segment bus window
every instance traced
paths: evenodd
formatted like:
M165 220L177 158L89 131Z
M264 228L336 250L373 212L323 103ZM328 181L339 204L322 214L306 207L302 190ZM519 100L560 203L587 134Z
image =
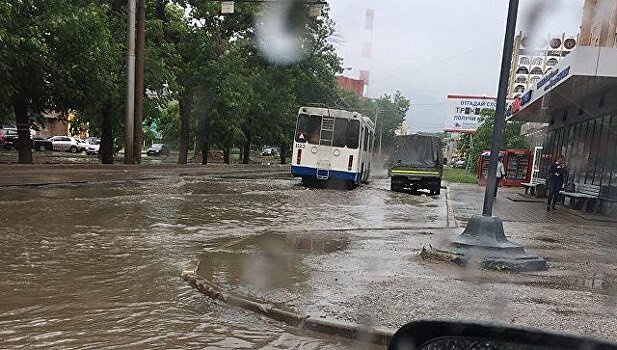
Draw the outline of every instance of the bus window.
M348 120L341 118L336 118L335 121L334 131L333 144L334 147L346 147L347 137Z
M296 131L296 138L295 138L297 142L307 142L307 141L311 144L319 144L319 138L321 126L321 116L312 115L300 114L298 120Z
M357 149L359 144L360 129L360 125L359 121L355 120L349 120L348 124L347 133L347 147L351 149Z
M362 146L362 150L366 151L368 148L368 129L364 129L364 145Z

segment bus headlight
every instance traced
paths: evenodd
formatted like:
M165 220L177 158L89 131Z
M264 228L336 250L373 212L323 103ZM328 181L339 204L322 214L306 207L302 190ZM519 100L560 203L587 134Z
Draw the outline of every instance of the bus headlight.
M315 146L314 145L311 149L311 153L316 154L317 152L317 147Z
M340 154L340 150L339 149L335 149L333 153L335 155L333 156L337 156L337 158Z

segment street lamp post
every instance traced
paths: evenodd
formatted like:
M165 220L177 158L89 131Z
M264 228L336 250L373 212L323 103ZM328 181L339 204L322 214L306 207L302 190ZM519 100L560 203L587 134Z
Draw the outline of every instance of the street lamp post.
M450 242L449 246L440 250L456 255L461 260L468 263L476 263L487 268L493 268L509 270L545 270L547 266L545 260L532 254L527 253L522 246L508 240L505 235L502 221L497 217L492 216L495 186L497 185L496 176L498 161L498 154L501 141L502 131L505 121L505 111L507 87L511 61L519 0L510 0L509 6L499 82L496 110L495 123L491 148L491 152L482 214L471 217L463 233Z

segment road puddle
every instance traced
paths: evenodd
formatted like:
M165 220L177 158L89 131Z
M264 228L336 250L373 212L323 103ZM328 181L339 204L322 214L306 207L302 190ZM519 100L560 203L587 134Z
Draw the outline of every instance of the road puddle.
M305 256L316 254L326 254L344 250L349 244L349 239L345 236L332 231L325 234L292 234L266 233L221 243L219 246L203 254L199 258L197 273L201 276L225 288L240 290L250 293L254 293L256 288L261 289L257 296L265 297L277 292L284 292L293 294L301 292L310 272L303 262Z

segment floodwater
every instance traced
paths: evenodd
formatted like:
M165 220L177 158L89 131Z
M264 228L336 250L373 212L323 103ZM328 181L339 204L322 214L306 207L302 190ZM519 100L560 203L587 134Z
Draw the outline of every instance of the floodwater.
M303 188L295 179L181 178L176 177L153 180L87 184L0 188L0 262L0 348L248 348L338 349L352 346L342 339L302 334L281 324L251 313L208 300L181 280L180 273L189 261L216 247L219 253L210 254L203 271L219 282L248 281L255 285L273 289L272 295L286 303L286 295L277 295L279 290L294 291L289 282L299 289L309 287L306 282L311 272L302 268L302 256L343 251L350 242L334 233L326 239L316 240L305 234L310 230L333 231L343 229L442 225L439 214L426 214L436 210L433 198L409 196L388 192L385 179L352 191ZM263 273L263 255L237 255L238 250L258 251L273 244L284 255L269 257L283 261L277 274ZM432 209L415 214L409 214L410 205ZM229 254L223 254L221 242L226 242ZM234 276L225 271L242 271Z

